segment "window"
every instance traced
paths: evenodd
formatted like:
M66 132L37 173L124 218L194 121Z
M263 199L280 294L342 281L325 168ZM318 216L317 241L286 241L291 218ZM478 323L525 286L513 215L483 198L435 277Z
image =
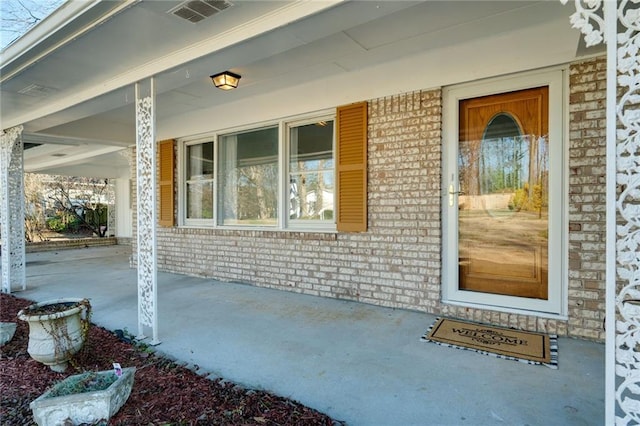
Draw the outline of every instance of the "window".
M356 232L366 232L366 101L309 118L272 124L247 130L227 132L181 141L179 153L179 217L181 225L212 227L245 227ZM336 113L343 118L336 121ZM338 133L340 125L345 129Z
M186 202L187 208L186 214L189 219L213 219L214 175L213 148L213 142L205 142L186 146Z
M277 224L278 214L278 127L269 128L222 136L219 143L219 200L218 221L219 225L252 225L273 226Z
M333 222L334 214L334 173L333 140L334 130L333 121L318 121L318 122L289 128L289 216L290 220L309 221L320 221Z

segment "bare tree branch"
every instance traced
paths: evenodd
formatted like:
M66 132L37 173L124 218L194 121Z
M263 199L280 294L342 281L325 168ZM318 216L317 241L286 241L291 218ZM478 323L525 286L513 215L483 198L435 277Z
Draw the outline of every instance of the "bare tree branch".
M19 38L37 24L58 8L58 7L67 0L0 0L0 34L2 34L0 41L0 50L4 48Z

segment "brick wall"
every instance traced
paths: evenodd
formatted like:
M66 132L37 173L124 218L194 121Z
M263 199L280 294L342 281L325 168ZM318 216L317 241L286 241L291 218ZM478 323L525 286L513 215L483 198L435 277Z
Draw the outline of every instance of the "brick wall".
M105 237L103 238L76 238L64 240L55 240L36 242L32 242L26 243L25 250L26 253L30 253L68 249L72 249L90 247L123 244L128 244L128 241L118 241L119 239L112 237Z
M605 336L603 325L605 310L606 180L606 59L602 57L574 64L570 67L569 138L570 149L569 160L569 321L570 334L583 337L604 340Z
M177 228L158 228L158 267L163 270L304 293L452 316L507 326L599 340L603 340L602 323L604 310L604 60L596 59L571 66L570 138L569 249L569 322L441 304L441 143L442 102L440 89L413 92L369 101L368 184L368 231L364 233L337 233Z
M440 156L441 90L415 92L369 102L369 228L367 233L334 233L177 228L158 228L157 241L159 249L158 264L160 269L193 275L295 291L317 296L334 297L393 307L430 311L439 298L440 254Z

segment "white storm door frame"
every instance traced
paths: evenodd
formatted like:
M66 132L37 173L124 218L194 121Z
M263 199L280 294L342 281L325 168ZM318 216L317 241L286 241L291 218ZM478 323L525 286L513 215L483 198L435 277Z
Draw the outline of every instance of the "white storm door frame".
M490 309L499 311L530 314L547 317L566 318L567 310L568 255L567 246L567 181L567 144L568 136L565 124L567 120L566 70L562 68L547 70L445 88L443 92L443 204L443 303ZM454 192L459 190L458 173L458 108L460 100L536 87L549 86L549 134L550 166L549 223L549 300L534 299L460 290L458 284L458 197L449 195L451 184Z

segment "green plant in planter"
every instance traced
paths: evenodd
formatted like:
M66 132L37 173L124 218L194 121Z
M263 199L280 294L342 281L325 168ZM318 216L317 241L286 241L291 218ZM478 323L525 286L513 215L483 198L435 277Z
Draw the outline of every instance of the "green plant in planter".
M118 364L120 376L113 370L108 370L96 372L89 372L71 376L58 383L35 400L30 403L34 420L39 426L48 425L66 424L69 420L72 424L95 424L99 422L107 422L125 403L130 395L134 381L135 367L120 369Z
M79 375L73 376L68 380L62 382L49 393L47 397L57 397L83 393L86 392L103 391L113 384L118 378L115 373L113 374L102 374L100 375L94 372L87 372Z

